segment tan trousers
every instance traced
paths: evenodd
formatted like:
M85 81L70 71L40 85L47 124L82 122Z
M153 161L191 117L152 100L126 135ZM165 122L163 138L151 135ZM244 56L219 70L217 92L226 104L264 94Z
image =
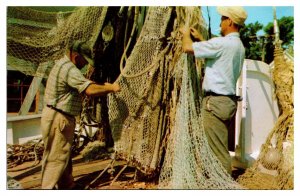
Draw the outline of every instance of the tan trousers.
M42 163L42 189L53 189L57 185L57 189L71 189L74 185L74 180L72 174L71 148L73 140L74 135L75 123L75 118L66 116L47 107L45 107L42 113L41 123L43 142L44 140L44 151Z
M224 96L208 96L203 98L202 105L202 113L204 128L208 141L209 145L213 152L216 156L221 162L224 167L230 175L232 173L231 162L231 158L228 149L228 131L230 122L235 114L237 107L237 102L228 97Z

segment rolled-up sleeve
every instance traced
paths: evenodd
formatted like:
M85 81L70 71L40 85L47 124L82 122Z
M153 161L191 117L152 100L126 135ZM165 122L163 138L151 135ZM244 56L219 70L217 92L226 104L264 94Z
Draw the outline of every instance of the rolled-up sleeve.
M68 73L67 80L68 85L73 88L77 89L79 93L82 93L90 84L94 83L93 81L89 80L83 76L79 69L75 68L77 67L72 67L69 71Z
M221 45L218 41L217 39L212 39L208 41L196 42L195 41L192 45L194 52L195 57L198 58L215 58L219 56L222 50L222 46Z

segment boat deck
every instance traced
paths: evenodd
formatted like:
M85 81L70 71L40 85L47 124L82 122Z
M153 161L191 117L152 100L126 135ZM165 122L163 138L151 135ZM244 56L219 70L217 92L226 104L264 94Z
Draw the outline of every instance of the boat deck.
M112 159L101 160L97 160L86 162L80 157L73 158L73 172L74 180L78 183L85 185L85 186L90 185L90 189L135 189L135 186L129 187L127 183L134 181L135 169L131 167L127 167L122 172L121 169L126 165L126 161L115 161L112 166ZM7 171L8 177L19 184L21 189L41 189L41 163L33 167L32 168L33 162L26 162L14 168ZM100 174L103 170L104 171L100 178L91 184ZM15 189L17 188L8 186L12 183L7 183L7 189ZM111 175L108 171L113 168L114 173ZM135 181L136 185L140 183ZM116 177L119 172L120 176Z

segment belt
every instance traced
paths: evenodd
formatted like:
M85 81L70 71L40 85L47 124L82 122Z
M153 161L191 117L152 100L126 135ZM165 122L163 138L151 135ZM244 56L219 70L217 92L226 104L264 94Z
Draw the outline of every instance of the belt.
M59 109L58 109L51 105L48 105L46 106L60 113L69 117L72 117L73 119L74 116L67 113Z
M214 92L208 91L210 92L204 92L204 97L209 96L225 96L231 98L232 100L241 101L242 99L242 97L241 96L231 95L226 95L218 94Z

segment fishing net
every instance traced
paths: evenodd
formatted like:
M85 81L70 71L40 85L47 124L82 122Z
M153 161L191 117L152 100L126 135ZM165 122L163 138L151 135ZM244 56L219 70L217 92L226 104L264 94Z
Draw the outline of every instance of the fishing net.
M117 157L124 159L137 167L141 171L148 174L153 174L157 167L159 162L160 144L162 139L163 121L165 113L162 107L164 103L163 99L165 95L164 91L167 89L168 69L167 64L163 61L168 60L165 56L170 48L170 44L166 45L166 30L173 10L169 7L150 7L148 11L144 25L139 38L126 62L126 66L121 70L121 74L116 81L120 86L122 90L116 94L109 95L109 116L114 142L114 147Z
M294 71L293 62L288 61L284 58L283 51L279 43L275 43L274 60L273 79L275 86L275 92L278 102L280 114L274 127L268 136L265 143L261 147L260 153L258 158L252 166L246 170L244 174L237 179L239 183L250 189L294 189L294 102L293 97L294 79L293 75Z
M92 47L93 47L97 39L103 24L107 11L107 7L77 7L74 11L62 12L49 12L32 9L28 7L7 7L7 55L8 65L28 75L43 77L47 77L48 74L52 66L48 66L47 62L52 62L62 57L68 44L75 40L90 41ZM36 71L39 66L39 72Z
M168 142L166 155L163 167L160 176L160 180L159 184L160 188L175 189L242 189L242 186L235 182L223 167L211 150L205 135L202 119L200 112L199 79L193 59L183 54L177 64L177 69L183 69L182 74L177 76L182 80L178 101L173 101L175 117Z
M200 101L200 73L195 70L201 70L200 61L196 67L195 62L192 58L182 54L178 29L182 25L186 23L191 26L203 22L199 8L195 7L176 7L176 19L173 25L170 41L166 43L162 42L168 31L168 24L171 18L172 9L168 7L151 8L151 6L139 39L127 61L125 66L116 82L120 84L122 92L110 95L109 108L110 121L115 145L116 156L126 160L148 175L154 174L160 167L161 160L164 151L163 165L159 178L159 188L165 189L242 189L239 185L230 177L210 150L203 131L202 122L199 117ZM194 67L193 71L190 71L188 67ZM182 75L182 68L185 68Z
M145 174L151 176L159 173L159 188L166 189L293 189L293 180L294 176L293 159L294 150L293 125L294 114L293 103L293 63L287 62L283 57L281 47L277 46L275 52L275 66L273 74L276 91L281 113L275 126L262 147L257 161L235 182L227 173L209 148L206 137L204 133L200 111L201 95L200 83L202 62L182 53L181 46L181 38L178 29L183 25L193 26L197 29L206 37L205 24L201 14L200 7L148 7L145 22L128 58L123 54L120 65L121 73L116 81L121 87L121 92L108 95L109 113L109 120L111 128L116 158L124 159ZM39 11L25 7L7 7L7 61L10 66L28 75L46 77L51 68L48 63L61 58L67 45L74 40L90 41L93 48L99 36L108 10L108 7L80 7L71 12L49 12ZM128 48L129 44L125 47L125 53ZM135 23L132 29L136 30ZM129 40L134 41L131 35Z

